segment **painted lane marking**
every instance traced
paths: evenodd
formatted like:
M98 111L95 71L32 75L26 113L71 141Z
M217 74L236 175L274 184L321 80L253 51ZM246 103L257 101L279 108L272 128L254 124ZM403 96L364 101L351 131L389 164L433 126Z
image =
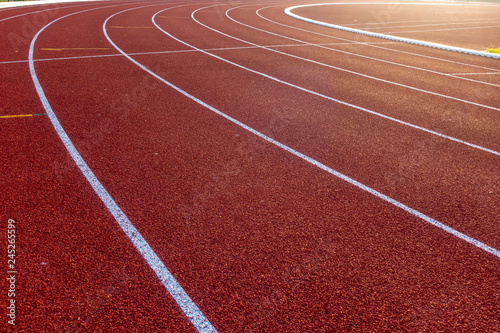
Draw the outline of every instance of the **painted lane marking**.
M467 146L500 156L500 152L474 144L437 132L388 116L359 106L330 97L296 85L279 79L275 77L256 71L233 62L209 52L205 51L175 37L159 27L157 27L167 35L175 40L201 52L215 58L250 72L260 75L264 77L300 90L311 94L334 102L340 104L389 120L396 122L400 124L432 134L449 140L463 144ZM205 25L198 21L194 17L195 10L191 15L193 20L201 25L206 27L211 30L218 31ZM224 35L224 33L218 32Z
M178 283L175 278L164 265L149 246L146 242L148 248L145 252L145 256L160 280L175 300L181 309L197 330L201 333L216 333L216 330L201 311ZM109 43L119 52L128 59L133 62L135 61L131 58L112 41L107 32L106 25L110 19L118 15L129 11L152 6L142 6L118 12L108 17L103 24L102 28L105 36ZM125 228L132 224L126 219L125 223ZM177 6L168 8L171 9L182 7L187 5L181 5ZM150 254L155 256L154 260L149 259Z
M45 51L55 51L80 50L110 50L110 48L40 48L40 50Z
M412 69L445 76L477 83L496 87L500 87L500 85L483 81L460 77L428 69L417 67L395 62L377 58L367 56L355 53L318 46L318 47L336 52L347 54L372 60ZM479 66L464 64L459 62L442 59L403 51L395 50L384 47L374 45L373 47L394 52L402 53L425 58L459 64L462 65L492 70L492 71L497 70ZM330 38L345 40L349 40L343 38L335 37L294 27L276 22L262 16L259 12L263 9L269 8L275 6L267 6L256 11L256 14L263 19L275 24L281 25L290 28L311 33ZM274 34L281 37L306 43L308 42L277 34ZM362 42L357 42L362 45L369 45L372 43ZM263 30L263 31L271 34L275 33ZM255 27L249 26L254 29L261 30ZM242 25L244 23L238 22ZM398 43L398 41L393 41Z
M473 23L465 22L460 22L448 21L447 23L431 24L408 25L397 26L393 26L387 25L393 23L391 22L387 22L383 23L387 26L378 27L378 29L385 29L406 28L427 27L445 26L462 25L467 24L492 23L496 23L500 22L500 21L496 20L495 21L483 22L477 22ZM367 31L371 31L372 27L367 29L362 29ZM441 31L439 30L423 30L426 31ZM467 27L462 27L459 29L467 29ZM449 30L456 30L454 29L446 29ZM351 26L349 25L343 25L346 26Z
M386 24L388 28L390 24L396 24L419 23L428 23L432 25L436 25L457 24L468 24L481 23L485 21L482 19L462 19L461 22L455 22L451 21L448 19L444 19L442 20L428 20L406 21L393 21L383 23ZM359 26L376 25L380 25L380 23L378 22L366 22L366 23L344 24L344 26ZM448 22L446 23L439 23L441 22ZM435 23L430 23L432 22L437 22Z
M32 114L14 115L8 115L0 116L0 118L4 119L6 118L10 118L27 117L44 116L48 115L46 114L48 113L42 113L38 114Z
M161 77L122 51L110 40L111 43L126 57L140 68L178 92L211 111L253 134L274 145L315 166L355 186L395 206L404 210L412 215L421 219L464 241L482 250L500 258L500 251L493 248L448 226L393 199L321 163L277 141L250 127L213 107L178 87L172 83ZM155 14L152 18L153 24L161 31L168 35L172 36L156 24L155 20L155 16L160 13L169 9L165 9Z
M500 27L500 26L482 26L478 27L466 27L458 28L438 29L428 30L408 31L395 31L385 32L388 34L396 34L413 33L430 32L447 31L466 30L479 29L496 28Z
M158 18L162 18L175 19L189 19L189 17L179 16L158 16Z
M342 37L333 36L317 32L296 27L277 22L265 17L260 14L260 11L265 9L272 8L278 6L268 6L257 10L257 15L263 19L272 23L292 29L317 35L338 40L349 41L353 42L360 45L366 45L391 52L405 54L414 56L422 58L435 60L447 63L457 64L463 66L476 68L488 70L493 71L500 71L500 70L493 68L471 64L431 56L405 51L383 47L381 46L371 45L371 43L355 41L356 40L341 38ZM482 82L481 80L476 82Z
M406 38L393 36L384 34L361 30L328 23L311 19L292 13L292 10L299 8L326 5L369 5L390 4L388 3L325 3L321 4L313 4L294 6L286 8L284 12L291 17L310 23L326 27L344 31L351 32L372 37L394 40L410 44L418 45L448 51L480 56L497 59L500 59L500 54L494 54L486 52L457 47L441 44ZM401 2L398 4L411 5L423 5L421 4L429 5L433 5L428 3L407 3Z
M500 85L468 78L458 77L432 70L413 66L382 59L346 51L331 48L323 46L317 46L317 47L334 52L345 54L380 62L411 69L458 79L491 86L500 87ZM394 82L381 79L376 77L370 76L356 72L322 63L317 63L319 64L344 71L357 75L361 75L375 80L379 80L386 83L395 84L406 88L413 89L427 93L434 94L441 97L455 99L463 102L474 103L450 96L440 94ZM229 11L246 6L239 6L229 9L226 13L227 17L237 23L255 30L287 39L308 44L308 42L306 41L286 36L266 30L262 29L240 22L229 16ZM286 55L304 60L306 59L289 54ZM257 10L256 14L260 16ZM312 62L312 60L305 60L307 61Z
M457 73L452 75L456 75L459 76L464 75L499 75L500 73L500 72L494 72L492 73Z
M29 65L31 76L40 99L57 133L71 156L96 193L105 205L116 221L168 291L180 306L189 319L195 326L199 332L216 332L212 326L201 312L185 292L154 251L143 237L130 221L101 183L79 153L57 118L50 104L38 79L34 65L34 45L39 36L47 27L60 20L81 13L99 9L121 6L124 5L113 5L85 10L63 16L49 23L42 28L38 32L32 40L29 52ZM155 5L147 5L139 8L154 6Z

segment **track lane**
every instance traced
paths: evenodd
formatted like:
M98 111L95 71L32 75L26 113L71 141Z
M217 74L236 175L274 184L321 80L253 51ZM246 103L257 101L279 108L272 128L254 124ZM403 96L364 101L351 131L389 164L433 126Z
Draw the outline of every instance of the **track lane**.
M394 61L384 60L380 53L376 58L369 56L363 54L358 52L349 52L327 47L327 46L312 44L314 46L330 50L332 53L337 52L341 52L349 56L358 57L370 60L385 62L392 65L401 66L407 68L414 69L435 74L440 75L451 76L446 68L444 71L440 67L440 71L433 70L420 67L413 65L415 64L410 65L401 63L401 59ZM235 22L251 29L252 29L277 36L283 36L283 35L267 30L256 27L254 22L259 21L254 19L252 24L247 24L237 20L232 17L229 13L241 8L243 7L236 7L230 9L226 11L226 16ZM468 78L458 77L463 80L499 87L499 85L493 85L486 82L479 81ZM285 36L288 39L306 44L310 42L302 40ZM259 9L255 12L260 18L264 18L262 16L258 15ZM246 13L246 14L241 17L252 17ZM487 70L492 71L492 68ZM438 66L431 66L435 68Z
M184 213L188 213L189 221L191 222L190 225L196 229L192 230L186 232L192 233L194 238L188 242L191 245L186 248L192 248L190 253L186 253L178 254L181 266L190 265L197 265L194 267L205 267L202 265L206 265L206 262L214 263L214 267L210 268L214 271L210 272L216 276L223 276L227 282L228 274L234 275L234 271L239 271L238 266L232 266L228 262L229 267L235 267L230 271L224 271L224 273L218 272L216 270L220 270L220 266L215 264L220 262L221 259L222 261L222 257L216 256L214 257L215 253L214 252L215 248L216 244L212 243L217 239L219 243L223 238L227 242L235 242L228 239L229 237L224 235L224 232L228 232L236 226L233 222L225 228L227 229L221 230L217 230L212 227L216 224L219 229L225 225L216 222L220 219L218 211L225 211L228 215L231 210L222 207L216 204L221 209L214 209L215 207L210 209L210 214L203 206L207 204L207 200L212 206L214 204L212 199L203 198L203 195L200 197L195 197L194 201L198 204L194 206L187 204L188 211ZM229 301L227 300L231 300L231 302L235 301L239 304L241 304L242 300L240 295L242 294L250 296L254 293L250 290L245 292L248 288L248 285L252 285L256 287L252 289L255 290L255 289L259 290L258 285L262 290L262 283L265 281L259 280L257 282L251 277L245 276L245 283L250 278L250 283L242 284L240 283L235 286L236 290L239 290L239 294L232 294L231 291L225 290L216 279L207 280L207 276L210 276L210 274L207 275L201 272L202 269L194 269L192 268L187 270L185 274L182 274L183 276L187 276L195 274L200 276L199 278L195 278L191 280L205 281L209 285L201 286L191 286L191 288L196 289L201 289L199 297L203 298L202 294L206 293L208 289L209 290L216 290L220 292L224 293L224 295L212 295L213 299L222 300L222 304L226 305ZM281 326L272 326L275 330L279 327L286 329L287 328L291 328L287 324L279 320L279 316L281 310L276 307L275 304L279 304L285 300L287 304L283 307L287 308L287 314L290 319L290 312L295 320L297 317L297 321L301 327L305 329L308 326L304 326L306 323L302 320L298 320L298 316L302 315L300 308L297 308L297 306L293 306L293 304L289 304L287 298L284 298L283 295L288 295L279 289L273 288L269 289L270 288L266 288L262 291L264 292L263 296L253 296L253 298L257 300L258 303L264 302L268 310L271 310L271 316L265 318L267 319L272 318L274 319L272 325L279 325ZM189 161L193 160L193 156L201 156L199 158L205 159L207 158L211 161L214 159L209 156L220 156L221 152L219 148L221 144L216 141L210 140L210 136L205 136L202 138L197 140L198 144L193 146L196 147L201 143L205 143L201 147L196 150L205 152L201 155L197 154L188 154L189 158L188 159ZM229 178L230 176L221 175L217 173L217 168L210 167L210 170L203 170L205 177L203 177L198 173L201 171L197 171L196 175L194 179L199 179L203 179L208 180L208 185L212 182L219 183L220 181L220 177L224 178L225 177ZM222 315L227 314L230 309L223 307L222 310L220 305L216 306L216 304L221 304L218 302L213 303L213 301L209 304L213 304L214 308L221 310L208 310L213 312L219 315L215 316L223 323L227 323L228 327L241 327L233 325L238 325L232 319L225 316L222 318L217 317ZM177 156L183 152L187 147L193 147L186 142L192 141L189 139L191 138L184 135L181 137L176 137L178 136L173 134L169 136L170 139L175 138L179 141L180 147L171 156ZM250 246L250 248L242 253L255 253L256 248L268 248L263 245L268 243L259 242L255 237L251 239L256 241L260 247L253 247L253 244L248 244L248 236L245 236L243 241L238 242L238 248L242 247L247 248ZM171 232L171 228L166 234L164 230L163 233L160 230L163 228L153 228L155 229L154 233L158 243L157 246L161 248L165 248L165 243L161 240L165 238L163 237L168 237L168 239L172 239L172 235L167 235ZM249 321L246 326L255 329L264 328L271 329L268 323L265 323L261 320L257 320L254 322ZM197 113L196 119L197 121L193 123L193 128L197 128L197 132L201 133L205 133L205 131L201 130L199 126L206 122L205 117L200 119L204 111L201 113ZM257 311L257 307L252 309L250 306L250 310L245 310L244 314L248 314L248 318L257 318L262 312ZM219 198L225 194L223 193L231 193L231 191L228 191L224 188L219 190L214 189L216 198ZM234 252L229 252L227 250L234 247L228 247L229 245L224 244L223 248L215 252L219 253L221 250L227 255L231 254L231 256L235 256ZM215 145L216 152L217 150L217 155L213 155L208 151L206 146L209 142L213 145ZM186 218L185 215L181 214L183 212L178 212L176 213L177 219L172 219L172 221L176 221L181 220L178 223L184 222ZM319 326L311 326L317 328L325 324L320 318L314 317L316 325L321 325ZM176 238L175 241L183 243L185 246L187 241L185 237L179 236L179 238ZM145 131L150 131L150 124L153 122L142 122L145 127ZM317 300L320 301L318 298L313 296L314 294L306 293L308 294L303 294L303 290L298 292L302 295L312 297ZM179 190L172 189L172 193L183 193L182 186L179 186ZM218 123L209 122L211 123L206 124L207 128L213 130L213 126ZM246 208L243 204L244 202L237 206L237 207L246 211L251 207ZM203 181L198 190L195 186L194 193L198 192L204 188ZM231 234L238 239L239 230L234 230ZM231 186L231 188L234 188L234 191L238 191L239 185L238 187L239 181L237 183ZM203 222L201 226L196 217L200 216L199 217L203 216ZM369 324L367 324L363 318L366 318L366 314L361 320L365 328L371 326L365 326ZM200 245L199 236L202 235L209 239L202 240ZM236 258L231 260L232 265L237 262L239 262L237 255ZM283 159L279 157L274 164L277 165L281 164L279 161ZM212 193L208 198L212 198L213 193L212 190L205 190L205 192ZM149 162L149 164L147 160L143 162L145 167L146 166L154 163ZM337 220L335 219L331 219L327 217L324 221L328 224L328 221ZM309 290L317 290L317 286L316 288L314 283ZM312 259L306 256L303 262L307 262ZM164 213L160 211L156 213L160 218ZM192 108L187 108L181 107L178 112L183 112L180 110L189 109L194 109ZM132 198L128 198L122 202L131 202ZM128 187L132 190L132 189L137 188L133 184ZM159 119L155 112L152 119ZM263 259L260 255L257 260L261 263ZM172 248L169 246L165 250L172 252ZM162 141L164 145L168 142L170 142L169 145L173 145L170 141ZM294 282L292 285L288 285L289 288L294 289ZM141 181L137 180L138 185L144 182L141 178ZM276 255L274 260L279 260L280 256ZM154 184L158 182L153 181L148 181L148 184L152 183ZM123 181L120 180L121 188L124 186ZM125 195L129 191L123 191L121 195ZM159 203L158 205L151 205L154 207L162 207ZM273 241L270 241L271 244L276 244L276 242L273 238ZM168 98L164 102L170 101L169 106L172 99ZM225 131L217 130L218 133L225 133ZM171 117L167 117L171 121L176 118ZM116 180L123 179L123 175L122 177L117 177ZM304 181L299 181L299 183L309 183L308 181L302 182ZM266 280L272 279L272 276L268 276ZM282 200L278 200L279 204L280 203L286 202ZM344 325L341 323L347 323L347 322L343 321L339 324L336 325ZM253 182L243 181L245 183L251 184ZM148 192L148 187L146 187L144 193ZM153 150L149 150L150 154L153 155ZM158 105L164 104L160 101L158 101ZM127 163L118 163L118 165L124 165ZM136 215L142 210L138 209L137 210ZM212 218L207 221L207 220L207 215ZM188 255L191 260L185 260ZM373 319L371 313L367 316ZM154 131L159 133L163 131L159 129L160 130ZM226 141L226 148L227 150L227 145L230 141ZM228 261L228 258L224 257L224 261ZM288 274L296 274L289 271L288 270ZM211 165L213 162L209 164L202 163L204 165ZM231 139L232 135L229 135L227 137ZM189 168L193 168L193 165L189 165ZM315 192L311 190L311 196ZM308 198L308 196L304 194L304 198ZM225 201L226 205L231 201ZM253 209L249 210L253 213L255 212ZM377 324L381 324L381 322L377 320ZM277 208L275 203L272 207ZM183 60L179 59L179 61L185 61L185 57ZM269 163L258 163L265 165ZM314 204L308 207L313 207L316 205ZM230 200L230 197L223 196ZM240 211L238 209L238 216L242 216L239 215ZM326 324L335 325L329 322ZM198 67L198 72L201 68L203 67ZM123 154L118 154L117 158ZM216 180L218 176L219 178L219 182ZM249 216L247 212L244 216ZM253 217L252 220L253 221L257 218ZM260 226L264 226L261 221ZM242 277L241 275L237 276L241 279ZM127 39L131 37L128 34ZM187 115L189 118L193 118L189 115ZM369 216L372 217L372 213L370 213ZM195 217L193 222L191 218ZM288 245L282 244L285 246L290 246L288 243ZM366 278L363 278L363 281L366 281ZM210 302L208 299L204 302ZM260 236L263 234L259 233L260 234L256 236ZM246 255L247 260L248 262L248 255ZM336 326L339 327L347 327L345 326ZM220 128L221 124L216 128ZM275 200L271 200L268 202L272 202ZM203 151L198 149L203 148ZM322 200L317 201L322 203ZM264 224L269 226L269 223ZM300 303L297 299L297 303L301 304ZM298 178L292 177L296 180ZM269 171L266 167L265 170ZM374 292L377 294L379 291ZM206 132L210 134L210 131ZM151 157L149 157L149 160L151 160ZM228 172L234 172L234 170ZM299 174L303 174L301 171ZM248 196L242 196L247 198ZM161 200L159 197L157 200ZM193 208L197 206L199 208ZM269 210L273 212L273 209ZM211 256L210 253L214 253ZM200 257L201 254L203 254L201 258ZM272 264L276 266L276 263ZM265 277L261 277L262 280ZM371 290L372 293L375 290ZM225 294L228 297L224 297ZM265 299L267 299L267 304L265 300ZM101 169L100 167L96 169ZM331 210L326 210L329 212ZM198 211L200 213L195 213ZM185 232L187 230L182 230ZM303 265L298 265L303 267ZM310 284L308 282L307 286ZM235 290L232 288L233 292ZM257 295L262 295L261 293ZM236 134L243 135L238 133ZM255 201L256 203L259 201ZM241 238L241 234L239 237ZM288 307L292 306L292 308ZM345 317L342 319L346 319ZM251 192L246 191L249 193ZM204 215L197 215L202 214ZM368 210L371 211L371 209ZM210 67L212 66L207 66ZM187 118L182 118L185 119ZM134 141L136 140L131 140ZM139 160L141 159L136 159ZM241 187L240 190L241 192ZM189 194L188 197L189 199ZM257 220L258 222L258 217ZM155 220L157 219L152 219ZM208 307L211 308L213 307ZM393 324L396 325L398 324ZM202 193L203 194L203 190Z
M19 247L18 255L17 310L16 331L44 332L51 331L99 331L104 329L134 331L139 327L152 330L176 330L188 332L194 331L188 321L172 300L165 296L165 290L143 261L138 260L137 253L123 233L116 228L112 218L102 205L65 151L46 116L29 118L1 119L2 147L9 147L8 153L3 149L0 160L2 176L10 180L2 183L2 193L8 193L8 203L1 215L15 219L19 226L17 243ZM7 332L9 327L4 320L0 325ZM2 304L5 304L6 297L2 297ZM1 249L6 251L6 246L2 244ZM6 227L1 227L2 232L6 232Z

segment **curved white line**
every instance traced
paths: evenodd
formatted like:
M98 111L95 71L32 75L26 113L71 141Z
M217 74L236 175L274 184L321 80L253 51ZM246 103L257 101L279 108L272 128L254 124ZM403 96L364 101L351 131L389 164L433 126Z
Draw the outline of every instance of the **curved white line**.
M361 30L328 23L311 19L292 13L292 10L299 8L326 5L366 5L387 4L389 3L325 3L321 4L312 4L295 6L289 7L284 10L285 14L297 19L307 22L344 31L351 32L368 36L392 40L417 45L444 50L492 58L496 59L500 59L500 54L496 54L487 52L479 51L463 48L440 44L407 38L399 37L378 33ZM401 3L399 4L417 4L415 3ZM430 5L426 3L418 3L422 4Z
M226 16L234 22L252 29L283 38L302 43L334 52L346 54L375 61L411 69L425 72L443 76L448 78L452 78L496 87L500 87L500 85L462 77L456 76L418 67L403 64L378 58L363 55L346 51L336 49L325 46L324 45L312 44L302 40L286 36L249 25L236 20L227 14L234 9L247 6L246 5L232 8L226 11ZM496 111L500 111L500 109L450 96L418 88L395 82L386 80L349 70L304 58L271 49L268 50L276 52L300 59L343 71L353 74L362 76L387 83L392 84L426 93L432 94L437 96L456 100L462 102L482 107L490 108Z
M272 23L292 29L305 32L316 35L338 40L350 42L357 44L380 49L392 52L410 55L418 57L440 61L442 62L455 64L463 66L476 68L483 69L491 71L498 71L500 74L500 70L498 69L467 63L445 59L427 55L394 49L389 48L381 46L375 45L375 43L363 42L358 41L325 34L314 31L308 30L285 24L275 21L263 16L260 12L261 10L276 7L275 5L261 8L262 9L257 10L256 14L263 19ZM476 80L472 80L473 82L484 83L486 82ZM454 76L449 74L447 75Z
M396 62L368 56L364 55L341 50L321 45L311 44L305 41L286 36L261 29L242 23L238 21L234 21L240 24L247 26L253 29L261 31L278 36L284 38L296 41L305 43L309 45L328 50L334 52L346 54L371 60L389 64L402 67L407 68L439 75L446 77L451 78L472 82L489 86L500 87L500 85L473 79L465 78L428 69L417 67ZM258 10L257 9L256 13L259 17L276 24L282 24L268 19L264 17L258 13L262 8ZM396 51L394 50L382 47L376 47L385 50ZM368 45L367 43L358 42L359 44ZM334 38L344 40L341 38L333 37ZM331 38L332 36L324 35ZM269 8L268 6L263 8ZM441 95L447 97L449 96L443 95Z
M500 156L500 152L464 141L438 132L391 117L344 101L339 100L329 96L310 90L277 78L251 69L230 61L214 54L198 48L177 38L165 31L164 32L165 34L185 45L220 60L245 70L286 85L325 99L374 115L396 122L400 124L414 128L435 135L466 145L470 147ZM198 21L194 16L195 13L205 8L213 7L218 5L212 5L195 10L191 15L192 19L199 24L213 31L242 42L275 52L282 53L281 51L277 51L269 48L245 41L241 39L226 34L208 26ZM482 106L488 108L493 108L486 106Z
M397 34L414 33L429 32L448 31L466 30L479 29L492 28L496 28L500 27L500 26L481 26L479 27L467 27L455 28L439 29L429 30L401 31L390 31L385 33L390 34Z
M183 95L229 121L253 134L274 145L311 164L379 198L399 208L404 210L412 215L425 221L464 241L477 247L499 258L500 258L500 251L489 246L450 227L446 225L379 192L313 159L280 142L277 141L237 120L195 97L150 70L143 65L123 52L125 56L139 67L148 73ZM206 52L191 45L175 37L163 29L156 23L155 19L157 15L167 10L167 9L158 12L153 15L152 20L153 24L161 31L170 37L201 52L206 53Z
M144 256L170 294L171 294L184 313L195 327L200 333L218 333L212 325L187 294L153 251L146 242L147 248L144 248L145 255ZM107 18L102 26L104 35L110 44L120 53L137 65L140 65L115 44L108 35L106 27L108 21L115 16L125 12L147 7L156 6L154 5L148 5L124 10L116 13ZM170 9L181 7L187 5L180 5L169 8ZM145 68L142 69L149 71ZM127 222L131 225L129 221Z
M12 16L1 19L0 18L0 22L19 17L28 15L33 14L49 11L53 11L55 10L71 8L76 7L80 7L85 5L74 5L72 6L68 6L62 7L56 6L52 8L48 9L30 12L25 13Z
M34 46L37 39L42 32L48 27L59 20L81 13L99 9L120 6L124 5L112 5L102 7L84 10L63 16L49 23L39 30L32 40L29 52L29 65L31 76L37 92L45 110L57 133L67 150L78 167L108 210L113 216L118 224L159 279L178 304L189 319L200 332L216 332L212 326L194 303L189 297L151 247L117 204L84 160L61 125L50 104L38 79L34 65ZM109 19L119 13L116 13L105 21L103 28L107 38L109 39L105 30L105 25ZM139 8L153 6L155 5L147 5Z

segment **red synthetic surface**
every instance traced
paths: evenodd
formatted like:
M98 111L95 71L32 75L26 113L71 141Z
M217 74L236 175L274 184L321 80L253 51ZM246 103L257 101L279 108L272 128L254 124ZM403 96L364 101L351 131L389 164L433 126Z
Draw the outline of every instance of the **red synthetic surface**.
M359 5L335 5L316 7L307 7L294 10L294 13L307 17L312 13L314 19L325 22L373 32L466 48L480 50L499 47L500 43L500 5L488 3L469 4L457 3L453 4L425 3L414 3L396 2L390 5L382 3L363 8Z
M0 10L0 19L50 7L47 16L26 15L0 22L0 116L45 113L31 78L27 62L29 45L35 33L51 20L94 7L56 22L40 33L34 49L35 69L41 85L59 121L92 171L218 332L500 332L500 259L278 148L173 90L119 54L103 35L103 21L119 11L149 5L116 15L106 24L109 36L115 44L153 72L204 102L264 134L400 202L494 248L500 249L499 156L412 128L321 97L217 59L172 39L156 28L151 19L156 12L181 4L185 5L158 13L156 23L176 38L234 63L304 88L495 151L500 151L500 61L396 43L316 26L286 16L282 10L297 3L285 2L274 6L234 1L216 2L106 2ZM0 118L2 193L0 252L7 253L7 220L16 219L16 329L6 322L8 281L0 283L3 313L0 327L21 332L71 331L188 332L196 330L114 220L69 155L47 116ZM318 6L300 10L310 18L341 24L370 23L384 5L345 6L344 11L331 13ZM428 15L423 6L417 11L399 15L395 21L416 21ZM447 38L464 44L473 43L466 34ZM195 22L191 15L199 22L228 35L222 35ZM7 272L7 257L3 255L2 272ZM257 48L245 41L278 50ZM236 22L274 33L261 32Z

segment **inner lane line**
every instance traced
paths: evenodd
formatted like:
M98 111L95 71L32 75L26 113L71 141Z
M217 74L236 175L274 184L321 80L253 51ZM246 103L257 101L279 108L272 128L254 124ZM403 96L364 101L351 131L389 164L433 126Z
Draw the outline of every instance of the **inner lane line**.
M451 63L467 67L477 68L492 71L496 71L500 72L500 69L498 69L467 63L446 59L440 58L433 56L411 52L374 45L371 45L365 42L360 42L350 39L343 38L305 29L285 24L275 21L263 16L259 11L270 8L277 7L277 5L270 6L264 7L256 11L256 14L263 19L277 25L283 26L291 29L329 38L337 40L349 41L358 44L371 46L371 47L392 52L410 55L422 58L435 60L447 63ZM398 41L397 44L401 44Z
M381 30L384 29L407 28L426 27L447 26L456 25L473 24L477 24L484 23L482 24L491 23L496 23L500 22L499 20L493 20L495 21L481 22L470 23L468 22L456 22L450 21L446 23L432 24L413 25L395 26L385 26L379 27L377 28ZM373 28L372 28L366 28L363 30L372 31ZM383 24L387 24L392 22L386 22ZM343 25L346 26L351 26L349 25Z

